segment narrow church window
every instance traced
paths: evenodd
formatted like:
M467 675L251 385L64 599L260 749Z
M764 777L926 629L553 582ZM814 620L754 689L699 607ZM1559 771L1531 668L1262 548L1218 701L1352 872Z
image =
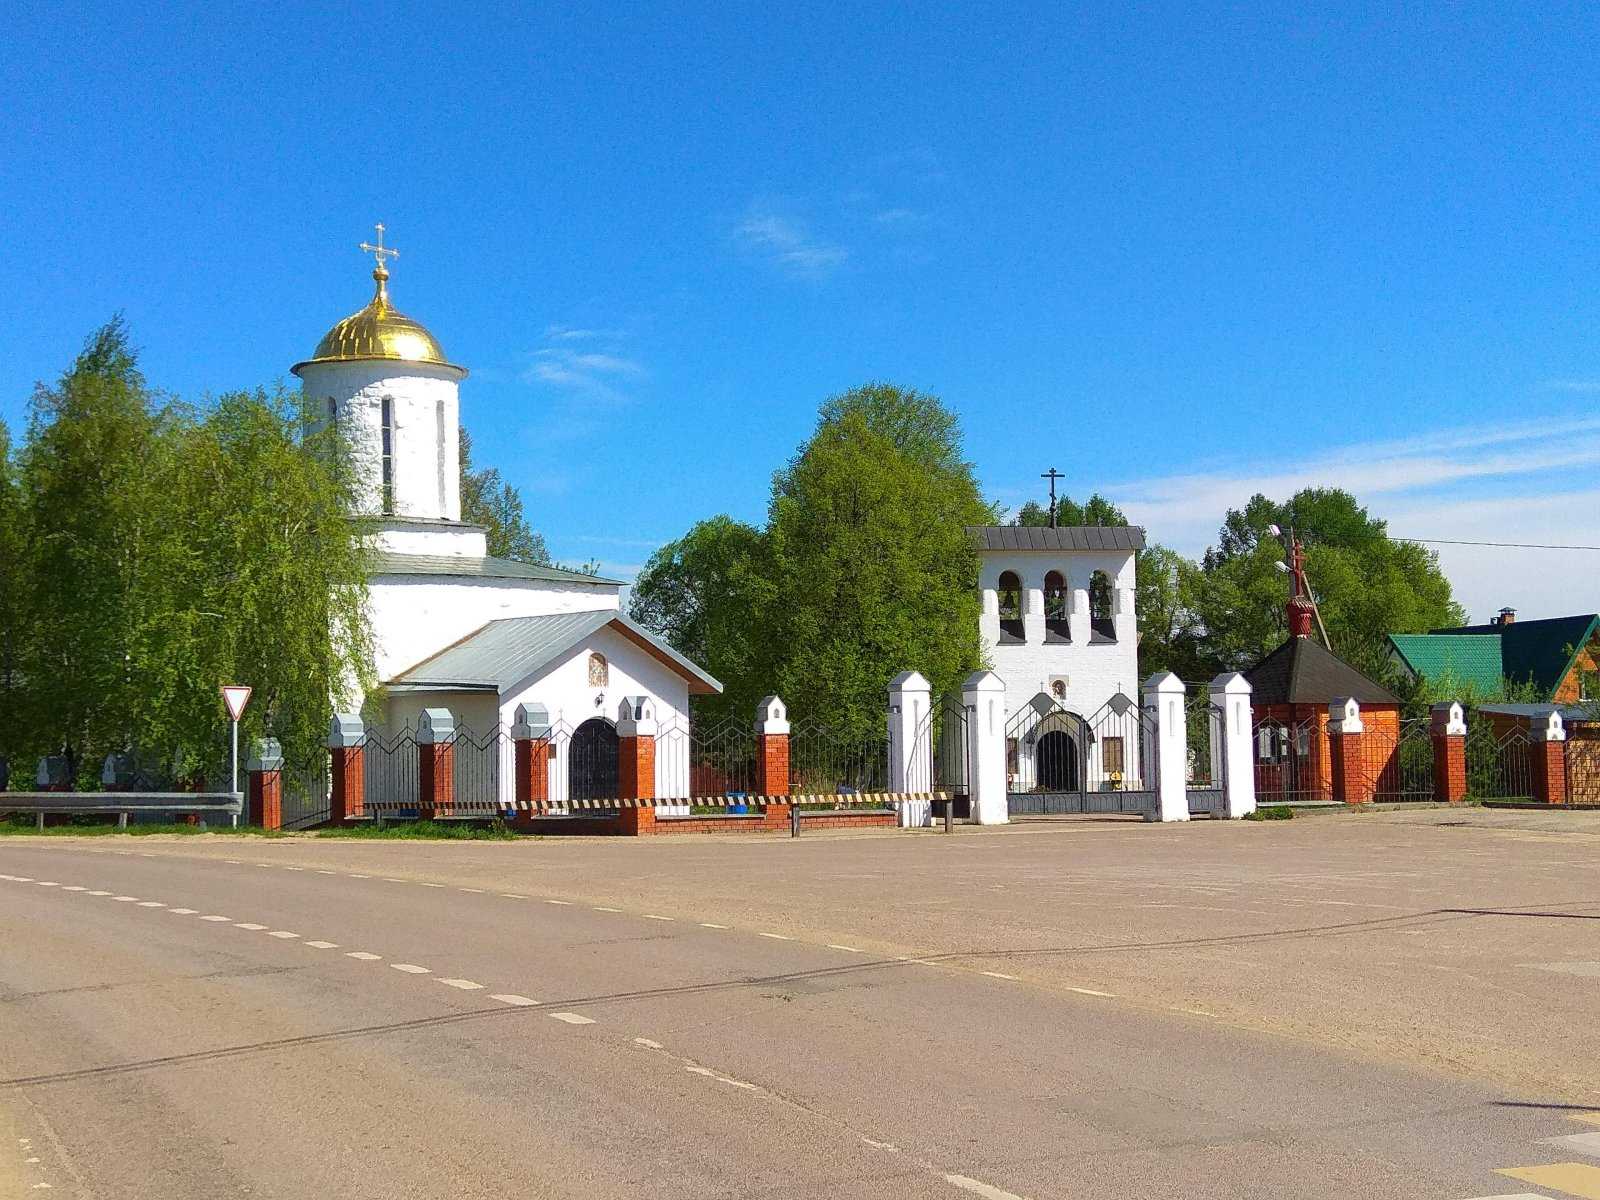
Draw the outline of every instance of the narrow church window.
M1109 578L1104 571L1096 570L1091 577L1089 595L1092 633L1108 640L1115 640L1115 624L1112 613L1112 598Z
M394 511L393 452L393 403L390 397L384 396L381 403L381 463L382 485L382 513L391 515Z
M446 455L445 449L446 437L445 404L441 399L436 406L436 457L437 500L440 517L445 516L446 502L446 473L445 469Z
M1069 619L1070 601L1065 579L1061 572L1053 570L1045 574L1044 597L1047 634L1064 639L1070 638L1070 624Z
M998 600L1000 624L1003 635L1020 641L1024 638L1020 579L1014 572L1006 571L1001 574L998 581Z

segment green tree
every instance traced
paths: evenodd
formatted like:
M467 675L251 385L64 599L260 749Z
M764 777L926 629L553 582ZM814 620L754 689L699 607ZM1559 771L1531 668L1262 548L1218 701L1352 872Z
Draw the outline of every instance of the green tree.
M0 730L12 730L11 740L30 741L24 728L31 716L23 701L23 664L27 654L29 622L25 619L26 584L31 575L28 556L31 552L30 539L25 522L26 514L11 452L9 429L0 421L0 564L6 564L0 571ZM25 775L24 764L12 763L19 778ZM0 743L0 757L4 755L8 746Z
M498 469L490 467L474 471L471 462L471 440L467 430L462 426L459 430L461 511L463 521L484 526L487 532L487 550L490 555L540 566L549 565L551 561L545 541L527 522L521 497L517 490L503 479Z
M1335 652L1371 676L1387 670L1386 634L1461 624L1465 619L1433 552L1415 544L1389 539L1385 522L1370 515L1349 493L1336 489L1304 489L1280 504L1257 494L1241 509L1227 512L1216 546L1206 552L1194 601L1204 654L1219 670L1248 667L1286 637L1284 606L1289 586L1276 565L1283 560L1282 547L1268 527L1293 528L1306 546L1307 572Z
M723 695L706 701L700 710L705 715L747 716L771 685L762 681L762 668L769 665L770 653L761 626L768 609L764 534L751 526L721 515L697 523L681 538L663 545L652 555L630 590L630 613L639 623L653 630L724 683Z
M771 598L763 635L777 652L772 677L795 715L821 717L855 735L881 728L885 685L899 670L918 669L940 690L951 690L982 661L978 630L977 553L965 528L994 519L961 452L957 421L935 398L877 383L831 399L823 406L817 432L774 481L767 530L767 559Z

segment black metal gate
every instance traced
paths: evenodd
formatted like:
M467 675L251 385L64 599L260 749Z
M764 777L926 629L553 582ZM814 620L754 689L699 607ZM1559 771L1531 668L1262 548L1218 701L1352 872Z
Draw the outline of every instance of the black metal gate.
M1012 816L1079 813L1148 814L1156 808L1155 719L1125 694L1118 693L1088 719L1066 708L1049 695L1041 692L1007 721L1006 742L1009 812Z
M946 794L948 800L934 803L933 817L937 820L943 817L945 803L952 805L954 817L967 818L970 814L969 713L958 694L947 694L930 707L925 731L919 731L918 738L926 737L932 756L932 791Z
M618 794L618 774L619 744L615 726L608 720L596 717L585 721L573 729L567 749L568 800L615 799Z
M1194 692L1185 703L1185 788L1189 814L1223 812L1225 761L1223 742L1226 714L1225 710L1211 701L1208 684L1194 684Z

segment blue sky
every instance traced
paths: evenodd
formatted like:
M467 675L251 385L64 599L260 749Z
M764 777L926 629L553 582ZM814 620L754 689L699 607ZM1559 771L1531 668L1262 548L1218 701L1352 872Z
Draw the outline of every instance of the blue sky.
M1202 550L1230 503L1312 482L1348 486L1407 536L1600 544L1600 176L1595 72L1600 10L1578 5L1358 9L1000 6L679 6L565 9L258 6L22 6L0 51L0 195L5 197L0 255L0 418L18 427L34 380L55 376L93 326L122 309L153 381L185 397L278 380L371 291L358 243L380 219L401 251L390 290L470 370L462 408L480 455L517 484L556 555L628 574L660 543L717 510L759 520L771 474L807 435L822 398L879 378L936 392L962 415L970 454L989 497L1012 506L1038 493L1038 472L1057 465L1073 495L1107 490L1161 542ZM1445 548L1444 562L1476 617L1511 603L1530 616L1600 608L1600 555Z

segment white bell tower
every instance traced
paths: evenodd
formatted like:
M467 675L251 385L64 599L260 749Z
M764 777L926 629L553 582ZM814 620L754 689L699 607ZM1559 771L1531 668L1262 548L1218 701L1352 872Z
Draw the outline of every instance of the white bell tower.
M356 508L361 515L379 518L384 526L460 521L459 382L468 371L447 361L436 339L419 323L394 310L388 299L386 258L398 257L398 251L383 245L384 225L377 225L377 244L362 243L360 248L376 257L374 298L366 307L335 325L319 343L312 357L293 366L311 410L338 422L349 442L358 482Z

